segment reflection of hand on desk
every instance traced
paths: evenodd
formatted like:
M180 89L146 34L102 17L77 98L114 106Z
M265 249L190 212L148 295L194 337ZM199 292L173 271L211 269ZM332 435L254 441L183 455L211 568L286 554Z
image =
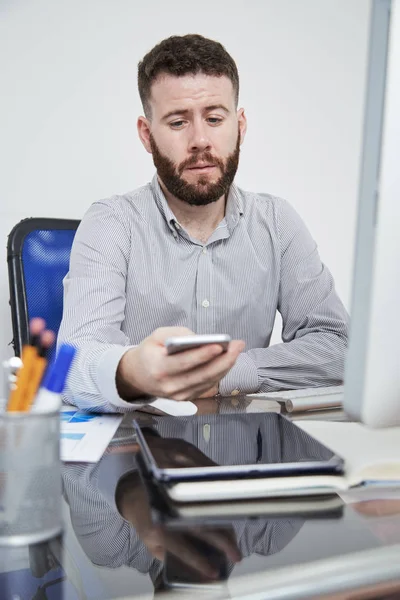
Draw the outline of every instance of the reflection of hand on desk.
M378 517L383 516L387 516L400 515L400 498L398 499L381 499L360 501L352 504L352 508L362 515L367 516L374 516ZM400 496L400 490L399 493Z
M362 500L362 495L360 500L351 504L351 508L364 517L364 523L378 539L387 544L394 543L398 543L400 535L400 487L398 498L393 498Z
M210 397L208 398L199 398L191 401L196 405L198 410L197 413L198 415L211 414L218 414L218 405L217 401L215 397Z
M227 560L236 563L240 561L241 555L237 545L235 534L231 527L190 527L183 531L175 530L170 530L163 526L153 522L147 492L138 472L132 472L123 478L118 484L116 492L116 497L118 509L121 515L134 526L141 539L152 555L160 561L164 561L167 553L171 554L174 560L181 564L182 569L193 571L205 581L216 579L218 575L209 557L201 551L202 542L210 545L224 554Z

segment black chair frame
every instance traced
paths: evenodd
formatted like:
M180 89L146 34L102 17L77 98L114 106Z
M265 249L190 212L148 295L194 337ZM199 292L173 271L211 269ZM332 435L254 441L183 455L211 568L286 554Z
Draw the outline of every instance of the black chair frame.
M26 236L33 231L42 230L76 230L80 222L80 220L48 218L28 218L19 222L11 231L8 237L7 252L7 257L9 281L11 314L12 320L13 339L12 344L16 355L20 357L22 348L29 340L29 320L22 255L23 247Z

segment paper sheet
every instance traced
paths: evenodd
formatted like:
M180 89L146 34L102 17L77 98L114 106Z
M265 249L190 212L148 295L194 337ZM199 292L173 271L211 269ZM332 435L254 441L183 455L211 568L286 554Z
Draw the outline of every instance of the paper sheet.
M80 411L76 408L72 406L63 406L61 410L61 433L60 446L61 460L65 462L97 462L102 456L123 418L123 415L109 415L90 413Z
M370 429L360 423L348 422L327 422L310 420L294 423L300 427L335 452L345 459L347 474L357 473L364 467L375 464L389 463L393 461L400 463L400 427L395 427L384 429Z

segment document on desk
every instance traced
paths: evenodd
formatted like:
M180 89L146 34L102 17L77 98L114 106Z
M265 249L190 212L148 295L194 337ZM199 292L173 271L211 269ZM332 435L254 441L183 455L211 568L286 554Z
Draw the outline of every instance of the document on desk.
M99 461L121 422L124 416L120 415L98 414L81 411L72 406L63 406L60 415L61 420L60 449L61 460L65 462L88 462L90 463Z
M400 486L400 427L394 427L386 429L370 429L360 423L342 422L326 422L309 420L296 423L301 428L345 459L345 475L342 479L341 489L348 491L362 485L364 488L383 487L387 488Z

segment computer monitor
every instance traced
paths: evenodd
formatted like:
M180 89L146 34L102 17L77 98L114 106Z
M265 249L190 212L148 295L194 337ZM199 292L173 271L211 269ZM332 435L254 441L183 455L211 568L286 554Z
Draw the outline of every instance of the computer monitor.
M350 416L372 427L400 425L400 0L374 0L372 4L369 47L369 61L366 93L362 156L360 177L358 218L354 267L350 336L345 375L344 409Z

